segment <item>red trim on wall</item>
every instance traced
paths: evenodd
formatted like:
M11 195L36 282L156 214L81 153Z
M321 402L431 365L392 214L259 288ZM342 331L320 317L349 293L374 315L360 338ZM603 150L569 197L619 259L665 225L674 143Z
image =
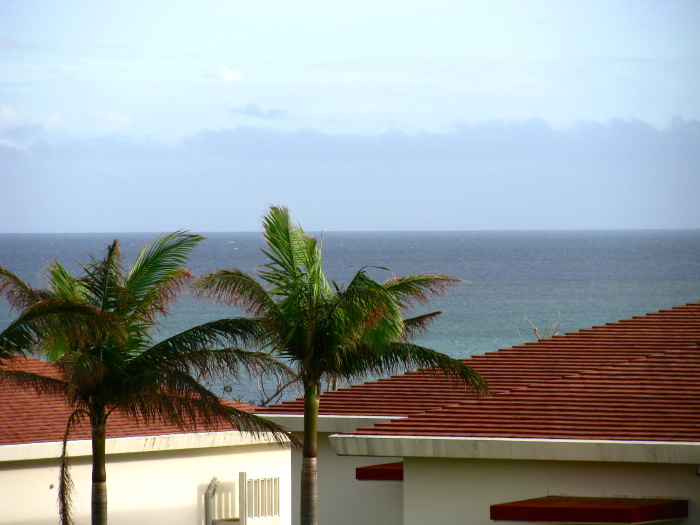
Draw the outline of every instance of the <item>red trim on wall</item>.
M627 524L688 518L688 500L682 499L620 498L598 498L550 496L540 498L498 504L490 506L490 516L492 520L518 521L592 523L614 523Z
M362 480L389 481L403 481L403 462L398 462L394 463L380 464L356 468L356 480Z

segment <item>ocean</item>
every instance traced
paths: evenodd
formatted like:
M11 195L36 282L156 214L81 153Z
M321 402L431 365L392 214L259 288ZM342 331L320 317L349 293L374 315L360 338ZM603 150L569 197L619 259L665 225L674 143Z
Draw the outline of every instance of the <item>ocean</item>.
M700 300L700 230L657 230L643 231L328 232L315 234L322 239L324 267L327 277L345 285L360 268L367 267L377 279L423 272L439 272L465 281L428 305L414 310L413 314L439 310L443 313L418 343L458 358L478 354L537 339L528 319L542 331L550 331L558 319L557 333L565 333ZM127 267L138 251L155 233L123 233L119 234L0 234L0 264L37 287L42 284L42 269L55 258L72 271L78 271L79 263L89 263L91 254L100 259L107 244L116 238L121 241ZM236 267L250 272L265 262L259 233L203 233L207 239L193 251L189 266L198 276L214 268ZM200 323L232 315L231 308L184 296L164 320L159 337L164 337ZM0 299L0 328L7 326L14 317L5 299ZM250 395L250 384L241 388Z

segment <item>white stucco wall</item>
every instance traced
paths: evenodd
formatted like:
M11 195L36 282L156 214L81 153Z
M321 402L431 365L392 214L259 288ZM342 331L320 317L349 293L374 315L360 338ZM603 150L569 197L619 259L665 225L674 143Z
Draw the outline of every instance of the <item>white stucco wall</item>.
M673 522L678 525L700 525L700 478L697 474L697 465L679 464L617 463L559 461L535 461L479 459L405 458L404 463L404 525L453 525L458 524L481 525L494 525L489 518L490 505L494 504L553 495L600 497L633 497L686 498L690 500L690 519Z
M226 446L140 451L108 454L107 471L109 520L111 525L151 525L155 523L171 525L198 525L203 523L203 496L213 476L220 478L222 491L237 483L239 471L248 471L251 477L280 476L280 486L282 523L289 524L291 520L291 506L290 449L268 444L240 444ZM52 525L58 522L57 494L58 476L58 458L46 458L3 461L0 452L0 525ZM75 517L78 524L90 524L91 459L83 455L71 458L71 472L75 486Z
M329 433L321 432L319 436L318 465L318 478L319 524L326 525L402 525L403 489L403 481L357 481L354 473L357 467L398 461L402 458L395 458L338 456L328 440ZM299 525L299 490L302 452L294 451L292 455L292 512L294 525Z

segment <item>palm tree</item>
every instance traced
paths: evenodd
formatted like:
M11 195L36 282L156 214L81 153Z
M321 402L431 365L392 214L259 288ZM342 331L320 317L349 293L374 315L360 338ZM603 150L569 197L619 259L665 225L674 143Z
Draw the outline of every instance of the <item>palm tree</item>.
M59 492L59 505L62 524L70 523L70 481L65 451L71 428L81 420L88 419L92 434L92 521L94 525L107 523L106 461L105 450L108 418L116 411L142 422L165 421L184 429L211 428L235 428L256 433L271 432L279 443L290 438L280 427L254 415L229 407L199 382L198 378L226 374L284 372L286 368L265 353L242 350L240 345L257 342L260 324L247 318L230 318L203 324L158 342L154 339L153 330L159 326L159 316L167 314L169 305L194 276L183 266L189 253L203 238L194 234L175 232L157 238L143 248L129 272L122 265L118 240L110 245L104 258L83 266L83 276L75 277L56 261L47 268L49 287L37 291L6 269L0 267L0 290L22 314L0 334L0 355L6 362L16 355L29 354L41 356L53 362L58 372L56 377L5 370L0 379L35 388L37 392L62 395L73 409L64 435Z
M478 394L486 393L486 383L479 375L460 361L410 342L412 336L424 330L440 311L404 320L403 314L417 303L424 303L458 281L445 275L421 274L392 278L383 283L376 282L365 269L359 270L345 289L325 278L322 268L321 248L315 239L291 221L289 210L283 207L271 207L263 221L264 252L270 260L257 275L250 275L237 269L217 270L204 276L197 284L202 294L242 309L259 321L276 353L290 363L300 377L304 394L304 436L301 481L301 525L315 524L317 511L317 428L320 395L324 382L333 383L337 380L356 380L371 374L379 375L412 368L432 368Z

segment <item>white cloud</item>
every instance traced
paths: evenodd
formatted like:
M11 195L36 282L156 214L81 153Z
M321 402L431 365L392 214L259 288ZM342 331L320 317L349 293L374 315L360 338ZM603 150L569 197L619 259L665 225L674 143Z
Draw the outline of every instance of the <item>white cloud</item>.
M109 111L104 114L104 119L108 122L112 124L121 125L127 125L133 123L133 118L131 115L116 113L118 112Z
M0 148L5 148L18 151L22 151L26 150L26 147L9 140L1 139L0 140Z
M233 70L227 66L223 66L218 69L219 77L222 80L226 82L236 82L242 80L244 76L240 72Z
M38 125L50 129L56 129L60 124L62 120L61 114L57 111L47 112L42 112L20 106L0 105L0 129L7 129L25 126L34 126Z
M283 110L278 108L268 109L263 109L255 104L250 103L244 106L235 108L230 111L234 114L261 119L270 120L284 120L288 118L287 113Z
M21 124L23 120L21 116L18 108L7 105L0 105L0 127L5 128L15 127Z

